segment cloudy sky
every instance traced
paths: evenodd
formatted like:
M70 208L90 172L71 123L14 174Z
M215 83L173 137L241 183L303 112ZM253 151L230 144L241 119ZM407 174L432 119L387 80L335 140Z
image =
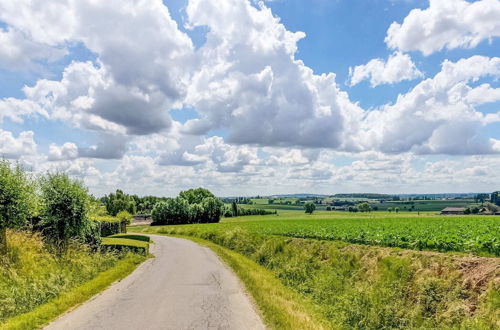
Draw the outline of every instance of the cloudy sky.
M490 192L500 187L500 0L433 0L429 1L395 0L286 0L264 1L241 0L0 0L0 156L19 162L36 173L61 170L83 180L97 196L119 188L134 194L176 195L180 189L203 186L222 196L309 192L314 193L365 192L395 193Z

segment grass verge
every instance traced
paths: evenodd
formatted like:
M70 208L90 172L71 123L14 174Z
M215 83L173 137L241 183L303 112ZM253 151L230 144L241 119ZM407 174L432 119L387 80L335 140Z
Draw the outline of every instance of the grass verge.
M109 286L114 282L122 279L128 275L141 263L145 260L144 256L130 254L123 259L117 262L115 266L108 270L98 275L93 279L86 283L68 292L62 294L47 303L42 305L27 313L19 315L6 321L0 325L0 329L5 330L14 330L37 329L44 326L57 317L71 308L75 307L86 301Z
M189 236L175 235L174 236L191 240L212 250L232 269L243 283L246 289L252 297L260 312L266 325L272 329L323 329L330 328L317 310L309 301L290 289L284 286L270 271L240 254L209 241Z

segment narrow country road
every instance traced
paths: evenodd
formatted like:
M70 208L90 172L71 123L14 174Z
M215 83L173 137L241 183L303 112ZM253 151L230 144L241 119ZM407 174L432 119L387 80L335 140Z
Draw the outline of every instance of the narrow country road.
M148 260L137 268L132 274L74 310L64 315L45 328L50 330L97 329L139 329L143 330L166 329L259 329L265 328L236 276L227 268L211 250L184 239L152 235L153 243L150 250L156 257Z

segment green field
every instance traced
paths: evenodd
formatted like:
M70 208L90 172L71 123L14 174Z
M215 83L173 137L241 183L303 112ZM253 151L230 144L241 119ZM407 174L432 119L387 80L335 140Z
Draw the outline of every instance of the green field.
M135 227L134 231L187 237L207 245L217 252L239 276L256 301L270 328L348 329L498 329L500 317L500 259L471 256L500 256L500 216L440 216L432 212L413 213L407 212L397 214L386 212L356 213L320 211L308 216L302 211L284 211L276 215L239 217L222 219L222 223L148 227ZM421 252L416 250L451 251L447 253ZM295 320L284 327L284 320ZM304 306L302 311L289 306ZM308 320L299 326L297 320ZM289 294L289 289L297 295Z
M469 252L480 255L491 255L500 256L500 217L494 216L479 216L475 215L465 216L444 216L436 215L430 212L421 214L408 212L399 214L386 212L358 213L321 211L308 216L298 211L281 212L277 215L240 217L223 219L220 224L209 224L202 227L204 231L227 231L236 227L252 233L267 235L275 235L302 238L311 238L325 240L338 240L353 243L422 250ZM187 225L181 227L183 232L200 229L200 225Z

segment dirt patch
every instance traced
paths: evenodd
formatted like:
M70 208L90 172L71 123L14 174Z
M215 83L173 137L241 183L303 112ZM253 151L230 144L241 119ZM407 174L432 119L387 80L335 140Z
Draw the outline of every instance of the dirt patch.
M498 258L467 257L459 259L459 269L462 274L464 287L480 293L485 289L490 280L495 278L500 277L500 259Z

